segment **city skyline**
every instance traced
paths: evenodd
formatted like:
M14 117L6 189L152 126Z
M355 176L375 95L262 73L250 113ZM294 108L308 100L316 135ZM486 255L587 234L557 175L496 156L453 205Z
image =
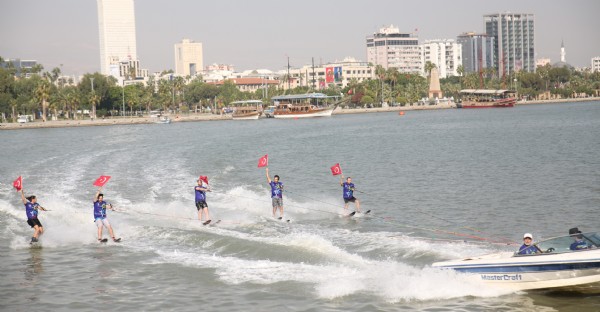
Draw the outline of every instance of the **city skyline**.
M275 71L284 69L289 56L292 67L300 67L315 59L315 63L333 62L349 56L366 62L365 38L382 27L392 24L404 32L416 32L420 43L432 39L454 39L463 32L485 33L483 15L504 12L535 14L536 28L536 58L550 58L554 64L559 61L561 43L564 39L568 63L577 67L589 67L591 58L600 55L600 43L596 38L600 23L592 14L600 7L600 3L590 0L568 3L554 0L522 2L510 0L496 3L466 0L454 1L425 1L417 3L408 3L393 1L375 1L367 7L373 11L367 14L365 5L357 1L334 1L323 3L311 0L303 2L302 7L272 0L251 2L236 1L225 3L198 3L188 0L177 0L167 3L155 0L135 1L135 11L137 34L137 54L142 66L152 72L175 68L173 57L173 45L185 38L202 43L204 48L204 64L221 63L234 65L237 70L267 68ZM57 0L41 2L30 0L5 2L0 18L0 56L7 58L35 59L48 70L58 66L66 75L100 71L100 55L96 1ZM26 12L25 16L14 12Z

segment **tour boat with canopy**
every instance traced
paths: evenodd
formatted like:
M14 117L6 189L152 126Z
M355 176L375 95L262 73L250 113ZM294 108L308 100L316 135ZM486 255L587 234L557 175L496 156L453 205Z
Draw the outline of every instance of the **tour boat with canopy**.
M478 89L466 89L460 91L462 99L461 102L456 107L463 108L479 108L502 107L513 107L516 103L515 92L510 90L500 90Z
M233 107L233 111L232 118L234 120L254 120L258 119L262 112L262 101L258 100L245 100L243 101L238 101L232 102L229 104Z
M433 263L432 266L436 268L450 269L469 275L472 279L481 281L487 284L515 290L544 289L559 289L600 292L600 233L596 232L585 233L577 232L580 234L556 237L544 240L534 244L537 252L530 254L518 254L518 252L504 252L460 259ZM571 250L575 240L584 245L582 249Z
M325 117L330 116L335 108L335 104L330 101L339 99L339 96L328 96L322 93L307 93L309 94L288 95L276 96L272 98L275 106L274 117L277 118L294 118L317 117Z

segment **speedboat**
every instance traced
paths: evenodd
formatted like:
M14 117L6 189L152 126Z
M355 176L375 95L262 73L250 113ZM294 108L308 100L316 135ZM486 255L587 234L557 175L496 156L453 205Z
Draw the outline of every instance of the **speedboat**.
M600 281L600 233L596 232L586 233L580 233L579 235L570 235L551 238L534 244L537 249L537 253L527 254L518 254L518 252L504 252L468 258L433 263L432 267L454 270L468 275L471 279L481 281L488 284L514 290L549 289L582 290L586 288L594 288L600 291L599 285ZM582 249L572 250L571 247L576 239L579 239Z

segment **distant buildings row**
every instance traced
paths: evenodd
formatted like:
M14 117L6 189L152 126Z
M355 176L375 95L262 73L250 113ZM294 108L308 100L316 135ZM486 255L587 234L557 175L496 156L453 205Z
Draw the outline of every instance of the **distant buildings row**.
M285 89L306 86L318 89L333 85L344 87L352 83L375 78L375 66L379 65L386 69L395 68L398 72L425 75L428 61L435 65L441 78L460 75L461 66L464 73L481 72L492 69L495 75L502 76L520 71L535 72L536 66L550 63L549 59L535 60L534 28L534 14L497 13L483 16L485 28L483 33L469 32L458 35L456 39L445 39L427 40L420 44L416 33L402 32L392 25L380 29L372 35L366 37L366 62L350 58L327 64L309 65L276 72L264 69L235 72L232 65L213 64L203 67L203 44L186 38L174 45L175 75L191 79L201 74L203 80L209 83L222 84L224 80L230 79L242 90L251 91L275 84ZM122 85L147 81L151 75L147 69L142 69L137 54L135 16L133 0L97 0L100 47L100 72L105 75L114 76ZM9 62L20 74L21 68L35 67L36 61L8 60L0 66L6 67ZM591 71L600 71L600 57L592 58ZM164 75L157 73L152 75L156 79L170 79L172 74ZM561 48L561 63L566 64L564 43Z
M430 62L435 64L439 71L441 77L454 76L458 75L458 67L462 65L465 73L481 71L486 68L494 68L498 75L509 75L513 72L522 71L535 72L534 18L533 14L498 13L500 14L484 15L485 33L480 34L472 32L459 35L455 43L453 39L437 40L429 40L420 46L417 36L411 33L403 33L392 26L382 28L376 33L366 38L367 56L368 62L388 68L392 67L397 68L400 72L419 73L424 73L425 63Z

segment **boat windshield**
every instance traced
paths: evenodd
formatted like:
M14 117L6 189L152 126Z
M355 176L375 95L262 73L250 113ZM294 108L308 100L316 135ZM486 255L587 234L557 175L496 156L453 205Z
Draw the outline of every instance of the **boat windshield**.
M579 235L569 235L557 237L541 241L535 244L544 254L553 253L551 254L561 253L565 253L583 251L593 249L600 248L600 233L596 232L591 232L589 233L583 233ZM577 249L571 247L575 245L580 245ZM517 255L520 256L526 256L537 255L535 254L528 255Z

